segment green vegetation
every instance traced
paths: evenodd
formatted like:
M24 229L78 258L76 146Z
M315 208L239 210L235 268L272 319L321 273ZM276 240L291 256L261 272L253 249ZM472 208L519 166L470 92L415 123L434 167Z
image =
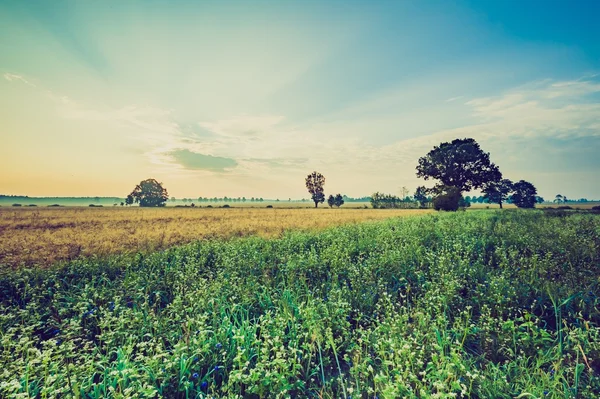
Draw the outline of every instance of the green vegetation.
M384 221L335 228L318 233L290 233L279 240L253 238L200 242L154 254L73 262L54 270L20 270L0 276L0 396L5 397L119 397L249 397L402 398L588 398L600 396L600 219L592 214L561 214L557 216L539 211L473 211Z

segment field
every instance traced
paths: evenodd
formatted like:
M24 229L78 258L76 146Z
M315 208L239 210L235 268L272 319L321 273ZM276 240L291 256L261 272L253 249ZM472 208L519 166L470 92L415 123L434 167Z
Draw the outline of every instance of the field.
M60 268L7 271L0 276L0 397L173 398L233 397L396 398L592 398L600 397L600 217L594 214L511 210L440 213L341 226L321 230L273 232L275 238L251 237L200 241L163 251L127 257L109 256L76 260ZM316 210L314 214L333 215L335 211Z
M96 208L80 207L58 208L0 208L0 269L4 266L12 267L38 265L47 266L81 257L94 256L103 257L108 255L155 251L201 239L234 237L256 235L263 237L277 237L289 230L317 230L336 225L430 212L426 210L383 210L310 208L298 209L232 208L228 209L206 208Z

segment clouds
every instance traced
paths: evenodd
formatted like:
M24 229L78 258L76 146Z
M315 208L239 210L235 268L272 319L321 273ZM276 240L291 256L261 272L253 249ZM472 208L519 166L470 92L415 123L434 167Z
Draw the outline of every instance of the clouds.
M194 170L205 170L217 172L221 172L234 167L238 164L236 161L230 158L218 157L196 153L184 149L182 150L176 150L169 153L177 163L187 169Z
M427 4L416 7L407 3L355 4L340 7L323 2L299 6L288 2L257 5L193 3L173 7L159 3L148 5L133 1L119 6L79 3L74 7L52 6L50 12L32 5L0 4L0 116L7 136L3 170L24 169L25 153L31 165L30 181L40 179L33 170L45 170L56 176L72 169L98 177L108 169L124 186L127 172L139 179L149 174L174 183L169 190L176 195L194 196L199 180L225 195L304 196L303 175L316 169L328 176L328 188L354 196L421 184L414 171L418 158L439 142L473 136L503 169L526 180L533 166L564 172L596 167L589 151L580 148L598 145L600 102L600 79L593 73L600 64L591 62L584 49L552 43L542 43L506 35L483 14L460 4ZM545 179L540 191L550 191L564 182ZM581 195L600 197L600 192L581 183ZM526 148L533 148L537 155L535 165L527 161Z

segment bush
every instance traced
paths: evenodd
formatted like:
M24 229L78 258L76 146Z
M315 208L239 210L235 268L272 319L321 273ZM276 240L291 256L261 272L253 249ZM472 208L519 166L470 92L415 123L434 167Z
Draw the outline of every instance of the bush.
M224 204L224 205L220 207L222 208L230 208L230 205L228 204Z
M35 204L29 204L28 207L37 207L37 205Z
M15 203L11 205L14 207L21 207L22 205L18 203Z
M433 199L433 205L435 210L452 211L456 211L458 210L463 199L461 193L459 189L454 187L445 187L444 192Z
M267 205L266 208L273 208L273 206L271 205Z
M560 206L555 209L562 210L570 210L574 209L570 206Z
M55 204L51 204L53 205L48 205L48 207L60 207L63 205Z

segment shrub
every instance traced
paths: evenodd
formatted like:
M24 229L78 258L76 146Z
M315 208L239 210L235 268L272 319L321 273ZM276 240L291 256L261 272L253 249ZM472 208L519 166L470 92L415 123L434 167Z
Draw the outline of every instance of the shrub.
M267 205L266 208L273 208L273 206L271 205Z
M37 205L35 204L29 204L28 207L37 207Z
M229 204L225 204L220 208L230 208L230 205Z
M14 207L21 207L22 205L18 203L15 203L11 205Z
M462 197L461 193L459 189L455 187L445 187L444 192L440 194L433 199L433 205L435 210L452 211L457 211L459 208L461 203Z

